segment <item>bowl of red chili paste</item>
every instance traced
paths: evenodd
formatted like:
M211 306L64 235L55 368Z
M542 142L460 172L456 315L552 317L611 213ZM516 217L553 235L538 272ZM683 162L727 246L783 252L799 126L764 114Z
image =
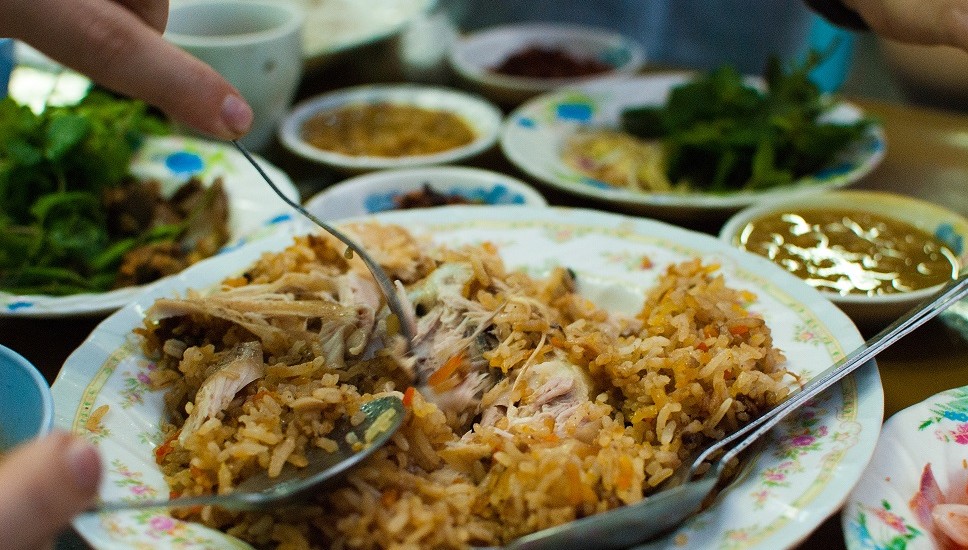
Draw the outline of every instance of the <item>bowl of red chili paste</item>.
M560 88L604 79L628 77L640 69L645 59L644 50L638 43L618 33L605 29L584 26L544 23L531 24L516 24L492 27L469 34L456 41L449 54L451 68L462 85L504 106L512 107L536 95Z

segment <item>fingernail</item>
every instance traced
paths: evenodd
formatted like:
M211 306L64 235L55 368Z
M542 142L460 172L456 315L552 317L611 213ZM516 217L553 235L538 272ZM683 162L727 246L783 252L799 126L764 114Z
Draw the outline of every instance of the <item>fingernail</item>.
M66 454L67 465L71 472L75 484L79 490L86 492L92 492L96 491L100 482L101 468L99 452L92 444L80 438L75 437L68 447Z
M221 114L223 122L229 130L239 135L246 133L250 129L253 119L253 113L249 105L240 97L231 93L224 100L222 106Z

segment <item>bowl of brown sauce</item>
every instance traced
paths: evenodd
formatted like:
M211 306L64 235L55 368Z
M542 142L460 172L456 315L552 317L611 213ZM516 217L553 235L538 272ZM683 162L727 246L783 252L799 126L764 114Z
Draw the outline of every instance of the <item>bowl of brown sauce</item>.
M524 23L491 27L465 35L454 43L449 53L450 66L463 87L470 89L504 106L511 107L539 94L564 87L585 84L603 79L629 77L640 69L645 59L644 51L638 43L616 32L596 27L550 23Z
M384 169L450 164L467 160L483 153L495 144L503 115L498 108L483 98L457 90L443 87L398 84L394 85L366 85L339 90L308 99L296 105L279 126L280 142L293 153L308 160L321 163L339 171L352 174Z
M842 190L762 204L740 211L727 221L720 233L720 238L740 248L774 262L817 289L859 324L878 325L889 323L936 292L945 284L955 278L968 262L968 221L963 216L933 203L893 193L852 190Z

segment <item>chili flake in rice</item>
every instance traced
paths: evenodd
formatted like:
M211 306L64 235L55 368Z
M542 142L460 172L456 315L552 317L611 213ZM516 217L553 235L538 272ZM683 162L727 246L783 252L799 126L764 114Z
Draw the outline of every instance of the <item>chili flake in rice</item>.
M146 353L159 360L154 382L167 388L166 438L155 455L173 494L184 496L227 491L254 472L277 474L286 463L303 467L308 447L336 448L329 436L337 419L360 414L360 404L392 392L404 396L409 411L401 430L335 487L320 491L309 504L282 510L232 512L209 506L176 512L260 547L303 548L467 547L502 544L528 533L643 500L704 442L723 437L785 397L790 380L764 321L744 308L754 296L727 287L716 266L693 260L669 267L634 318L602 310L577 293L570 272L560 267L541 280L506 268L492 244L447 248L419 239L397 226L370 225L346 227L404 287L413 318L390 317L377 288L358 258L345 258L341 244L325 235L302 236L282 252L265 254L241 276L226 279L217 290L156 301L139 333ZM411 356L404 356L397 331L400 322L412 323L417 335Z

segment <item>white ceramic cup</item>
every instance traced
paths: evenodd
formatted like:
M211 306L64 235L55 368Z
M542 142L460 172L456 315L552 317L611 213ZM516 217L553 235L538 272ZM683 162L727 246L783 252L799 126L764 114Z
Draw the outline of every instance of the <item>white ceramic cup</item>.
M254 119L251 131L240 141L249 149L262 150L269 144L282 117L292 103L302 72L303 61L301 40L304 12L300 6L283 0L197 0L186 2L172 2L165 38L210 65L236 87L253 109Z

